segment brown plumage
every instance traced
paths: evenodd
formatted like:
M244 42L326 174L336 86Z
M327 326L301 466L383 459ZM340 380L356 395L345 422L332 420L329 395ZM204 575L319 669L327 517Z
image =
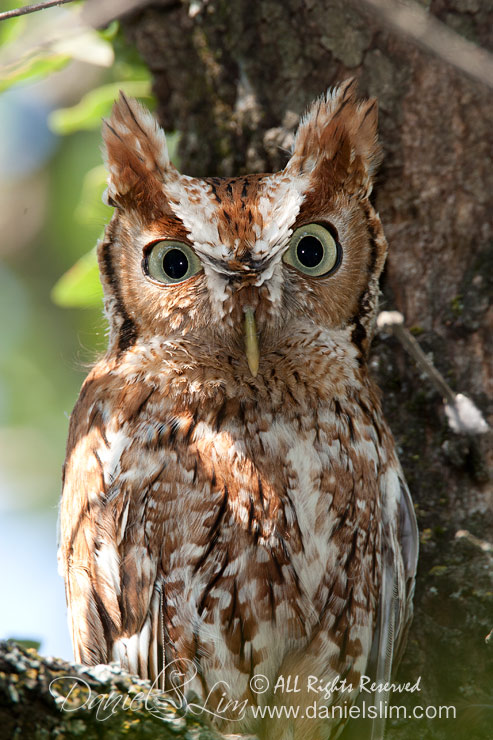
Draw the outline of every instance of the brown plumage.
M376 139L376 102L357 103L352 80L315 102L300 125L290 161L280 173L228 179L196 179L180 175L169 162L163 133L140 104L121 96L104 131L109 176L108 201L116 209L98 253L110 331L108 352L87 377L71 418L61 509L60 561L65 581L76 660L89 664L119 660L125 668L171 689L177 665L190 682L186 689L216 706L223 691L233 700L251 705L312 704L315 697L305 687L310 674L326 683L339 676L354 686L350 693L317 698L320 705L356 700L360 675L386 682L402 649L411 615L418 536L411 501L366 363L378 302L378 281L387 253L381 223L369 200L380 152ZM324 740L337 734L341 723L325 719L257 719L248 711L218 723L224 731L255 733L261 738ZM298 675L302 691L291 696L272 693L277 678ZM252 682L259 673L267 677L271 688L260 695ZM383 722L375 721L372 738L382 737Z

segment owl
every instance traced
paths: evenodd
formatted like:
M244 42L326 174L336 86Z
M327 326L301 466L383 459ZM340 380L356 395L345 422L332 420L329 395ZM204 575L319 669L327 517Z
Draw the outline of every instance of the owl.
M417 554L417 530L413 506L367 364L387 246L379 218L370 201L373 175L379 162L376 100L358 101L352 79L317 99L300 122L289 161L281 172L229 178L196 178L180 174L169 160L164 134L148 111L122 93L103 129L109 183L106 197L115 212L97 249L110 335L107 352L87 376L71 417L61 503L59 560L65 583L75 660L88 665L118 661L125 669L191 701L224 732L251 734L262 740L326 740L339 735L348 709L359 697L376 705L388 695L382 687L369 693L369 682L388 683L403 648L411 616ZM373 719L372 738L383 737L383 719ZM316 717L305 711L316 702Z

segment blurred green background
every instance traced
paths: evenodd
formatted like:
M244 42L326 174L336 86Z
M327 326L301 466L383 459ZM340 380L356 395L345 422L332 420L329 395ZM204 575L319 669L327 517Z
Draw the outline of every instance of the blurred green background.
M102 116L108 114L119 87L152 107L148 71L121 37L117 22L100 33L86 28L80 19L80 3L0 22L0 535L0 555L3 566L2 602L0 612L0 639L12 637L39 641L41 653L71 658L62 578L57 575L56 550L56 526L68 419L87 369L105 347L105 322L93 248L112 212L100 201L106 180L100 152ZM0 11L19 6L19 2L0 2Z

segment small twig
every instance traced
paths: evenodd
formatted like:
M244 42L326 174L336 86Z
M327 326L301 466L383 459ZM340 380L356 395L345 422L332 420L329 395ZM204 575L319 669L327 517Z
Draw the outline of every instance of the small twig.
M52 13L53 19L46 23L36 24L32 30L23 34L11 44L7 44L0 48L0 76L4 75L9 76L37 55L41 55L54 49L62 42L65 49L68 42L94 29L104 28L113 21L135 11L139 10L149 4L149 0L86 0L73 12ZM59 4L59 0L55 2L50 0L52 6ZM42 7L47 7L49 3L42 3ZM62 0L66 3L74 0Z
M378 13L384 22L391 26L403 35L408 37L423 48L469 76L493 88L493 56L486 50L467 40L424 9L421 5L415 2L397 2L393 0L352 0L353 4L358 5L362 3Z
M38 3L6 11L0 13L0 21L1 21L39 11L52 7L72 2L75 0L47 0L44 2Z
M480 549L484 552L488 552L493 553L493 544L479 538L474 535L467 530L458 530L455 534L455 539L464 539Z
M470 399L462 394L455 394L443 377L423 351L416 340L404 325L404 316L397 311L382 311L377 318L377 329L391 331L413 358L420 369L427 375L431 382L444 399L446 415L450 426L455 433L480 434L487 432L489 428L481 413Z
M442 376L430 361L414 337L404 325L404 318L402 314L396 311L384 311L379 314L377 321L377 325L379 329L389 329L403 345L408 352L413 358L422 371L429 377L432 383L445 400L453 404L455 401L455 394L445 381Z

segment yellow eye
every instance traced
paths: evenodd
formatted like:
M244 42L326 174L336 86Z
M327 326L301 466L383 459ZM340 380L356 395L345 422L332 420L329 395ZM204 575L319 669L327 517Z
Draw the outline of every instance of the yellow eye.
M294 267L304 274L313 277L325 276L338 267L341 257L341 248L329 230L320 224L314 223L297 228L289 242L289 247L283 257L284 262Z
M201 271L202 267L200 260L190 247L184 243L178 241L166 240L157 243L153 245L144 260L144 272L151 278L163 284L172 284L181 283Z

